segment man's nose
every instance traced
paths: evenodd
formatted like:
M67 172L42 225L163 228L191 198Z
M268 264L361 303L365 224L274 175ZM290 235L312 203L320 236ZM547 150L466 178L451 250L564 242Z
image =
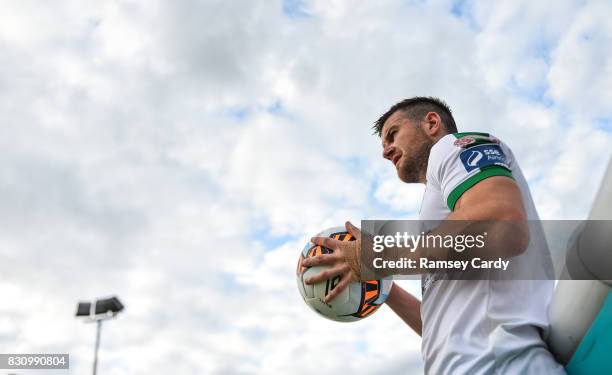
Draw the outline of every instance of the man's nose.
M391 158L394 153L395 149L394 147L389 147L388 145L383 151L383 158L390 160L391 160Z

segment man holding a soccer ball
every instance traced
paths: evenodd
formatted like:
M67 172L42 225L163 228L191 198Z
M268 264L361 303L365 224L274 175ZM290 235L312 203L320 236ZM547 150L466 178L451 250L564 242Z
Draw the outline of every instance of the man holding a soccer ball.
M549 327L547 311L554 287L554 280L451 280L433 272L422 274L422 302L394 283L386 301L389 307L407 324L423 338L422 349L426 374L565 374L564 368L554 360L543 339ZM395 104L375 122L374 130L382 138L383 156L394 164L400 180L406 183L424 183L426 187L419 216L421 220L519 221L539 220L525 179L513 154L507 145L487 133L473 132L458 133L450 108L440 99L428 97L414 97ZM351 283L360 280L360 230L348 222L345 227L358 241L343 242L328 238L312 238L315 244L333 249L333 253L308 258L302 262L305 267L328 265L328 269L306 280L307 285L340 276L339 284L326 296L326 302L331 301ZM511 234L520 250L507 256L529 259L534 252L525 252L530 234L519 231ZM495 154L495 163L484 156Z

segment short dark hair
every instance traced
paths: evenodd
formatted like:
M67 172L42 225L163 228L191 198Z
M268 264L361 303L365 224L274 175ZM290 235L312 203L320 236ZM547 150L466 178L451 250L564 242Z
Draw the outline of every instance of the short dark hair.
M438 113L447 132L452 133L457 133L457 128L452 113L448 105L440 99L435 97L414 97L412 98L405 99L395 104L376 121L373 128L378 136L382 136L382 132L383 126L390 116L397 111L402 111L409 120L416 121L422 121L428 112L434 112Z

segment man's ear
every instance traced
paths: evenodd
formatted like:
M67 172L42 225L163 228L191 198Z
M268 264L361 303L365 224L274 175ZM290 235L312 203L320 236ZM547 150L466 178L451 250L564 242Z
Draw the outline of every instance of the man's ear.
M429 136L434 137L441 135L443 132L443 127L442 120L438 113L434 112L428 112L425 117L423 124L425 131Z

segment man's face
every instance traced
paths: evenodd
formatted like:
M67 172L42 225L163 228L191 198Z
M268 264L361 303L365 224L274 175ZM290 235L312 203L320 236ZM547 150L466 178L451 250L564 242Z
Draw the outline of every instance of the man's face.
M398 176L403 182L410 183L425 182L425 176L429 154L434 142L425 134L420 125L406 118L404 114L400 111L395 111L387 120L383 126L381 134L383 149L383 157L391 161L397 170Z

